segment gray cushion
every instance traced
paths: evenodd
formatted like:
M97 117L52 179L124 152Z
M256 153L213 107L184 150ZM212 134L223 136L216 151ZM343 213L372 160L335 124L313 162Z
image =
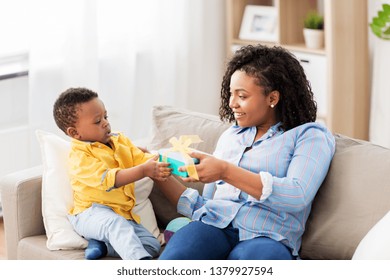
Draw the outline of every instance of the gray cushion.
M306 226L306 231L304 235L301 253L301 258L318 259L351 259L360 241L372 227L377 222L390 210L390 149L374 145L368 142L358 140L335 134L336 140L336 152L332 161L329 172L314 201L311 213Z
M155 106L152 111L153 129L153 133L151 142L148 147L151 150L156 150L162 148L168 148L172 145L168 142L171 137L175 137L179 138L182 135L197 135L204 141L190 146L193 148L208 153L212 153L222 132L226 130L231 125L220 121L219 116L200 113L168 106ZM173 219L180 216L177 212L175 206L171 205L161 192L155 187L150 196L159 226L163 228ZM186 183L186 186L197 189L201 194L203 187L203 183Z

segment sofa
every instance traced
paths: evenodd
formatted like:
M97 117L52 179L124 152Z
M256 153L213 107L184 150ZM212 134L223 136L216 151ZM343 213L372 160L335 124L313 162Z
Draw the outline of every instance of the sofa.
M316 196L312 206L312 210L307 222L300 252L301 259L320 260L389 259L389 248L383 248L384 242L389 242L388 232L390 228L390 191L390 150L365 141L351 138L343 135L335 134L336 144L336 151L327 176ZM47 180L44 166L38 166L10 174L1 179L0 184L4 218L6 244L8 259L63 259L84 259L85 242L75 247L67 248L50 248L48 230L44 210L45 195L43 193ZM150 150L154 150L164 147L169 147L169 138L176 136L196 134L204 141L191 147L212 154L219 136L229 125L220 121L218 117L169 106L154 106L152 112L152 127L151 136L147 139L136 143ZM152 210L146 214L144 219L158 228L156 235L164 245L163 231L170 221L180 216L175 209L158 190L150 179L150 189L145 200L149 203ZM202 192L203 183L188 183L187 187L194 188Z

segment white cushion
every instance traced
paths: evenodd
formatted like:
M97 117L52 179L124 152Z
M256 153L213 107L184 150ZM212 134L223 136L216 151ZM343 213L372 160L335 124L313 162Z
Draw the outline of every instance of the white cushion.
M73 204L72 192L66 167L68 154L70 149L70 142L65 140L54 134L38 130L36 134L40 144L43 168L42 181L42 215L47 237L47 246L49 250L72 249L79 249L87 247L87 241L78 235L74 230L67 218L67 213Z
M136 204L133 210L134 213L140 216L141 220L141 224L153 234L156 238L160 236L160 231L158 227L156 218L151 201L150 202L149 196L153 188L153 180L147 177L135 182L135 190Z
M358 246L352 258L354 260L390 260L390 210L384 217L377 222L374 226L365 236L361 241Z
M70 147L70 142L52 133L37 130L36 133L41 149L43 169L42 182L42 214L47 237L47 247L51 250L84 249L87 245L87 241L76 233L67 218L67 214L69 210L73 205L73 200L72 191L69 178L67 171L67 160ZM151 203L148 198L153 186L153 182L150 179L146 178L135 183L135 190L137 203L133 211L141 217L141 223L152 233L157 237L159 233L156 220Z

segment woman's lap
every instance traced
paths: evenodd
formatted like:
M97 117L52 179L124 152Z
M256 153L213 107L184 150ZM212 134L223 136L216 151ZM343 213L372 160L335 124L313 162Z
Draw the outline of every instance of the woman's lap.
M226 235L224 231L215 227L207 225L201 222L193 221L179 230L172 236L163 252L160 256L160 259L179 259L183 260L196 259L200 260L205 259L226 259L230 252L233 246L232 242L230 240L229 231Z
M284 245L282 243L267 237L259 237L247 240L239 242L233 249L229 255L228 259L231 260L290 260L295 259L292 255L290 250Z
M160 257L160 259L188 260L193 259L205 260L240 259L293 259L290 250L280 242L264 237L260 237L253 239L243 241L239 241L238 236L238 230L230 227L224 229L220 229L195 220L179 230L173 235Z

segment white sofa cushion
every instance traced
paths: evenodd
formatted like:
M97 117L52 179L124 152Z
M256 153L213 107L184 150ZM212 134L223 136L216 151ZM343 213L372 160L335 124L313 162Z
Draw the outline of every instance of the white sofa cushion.
M87 241L76 233L67 218L67 214L73 203L73 197L69 177L67 171L67 159L70 148L70 142L52 133L39 130L36 133L41 149L42 163L43 167L42 184L42 215L47 237L47 249L55 250L84 249L87 245ZM153 183L148 177L135 183L136 206L133 211L141 217L141 223L158 238L159 231L151 203L148 197L153 187Z
M384 217L377 222L374 226L365 236L361 241L358 246L352 258L354 260L390 260L390 210Z
M65 140L54 134L38 130L36 133L41 149L42 163L43 167L42 182L42 215L47 237L47 246L49 250L72 249L79 249L87 247L87 241L81 237L74 231L72 226L66 216L68 211L72 206L73 202L72 197L72 191L70 185L66 167L67 157L70 147L70 142Z

